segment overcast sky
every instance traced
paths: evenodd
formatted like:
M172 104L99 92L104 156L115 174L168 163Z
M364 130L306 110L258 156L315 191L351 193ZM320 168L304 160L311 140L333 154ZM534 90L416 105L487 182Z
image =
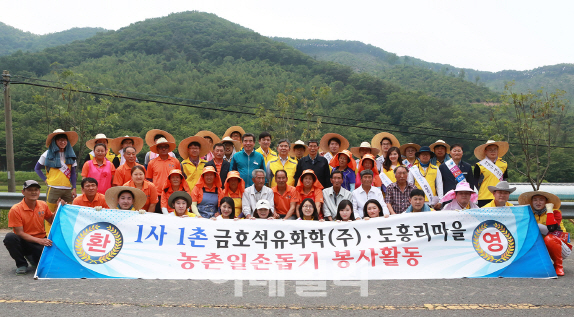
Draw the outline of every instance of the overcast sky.
M39 0L3 1L0 11L0 21L19 29L37 34L43 34L61 31L74 27L101 27L115 30L144 19L164 16L170 13L194 10L209 12L253 30L263 35L304 39L355 40L374 45L387 51L415 57L431 62L445 63L460 67L491 71L508 69L523 70L561 63L574 63L573 40L574 20L571 16L574 8L574 1L488 0L476 1L454 0L431 0L317 1L229 0L221 1L167 0L161 1L139 0L90 1L66 0L51 1Z

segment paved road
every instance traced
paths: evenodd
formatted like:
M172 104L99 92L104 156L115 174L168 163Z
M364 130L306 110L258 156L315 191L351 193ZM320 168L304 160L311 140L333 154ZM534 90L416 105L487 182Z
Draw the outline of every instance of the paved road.
M381 315L401 316L411 314L435 316L440 315L476 316L485 314L485 310L495 310L497 315L512 316L522 316L526 313L535 316L574 316L574 259L565 260L566 276L558 279L541 280L527 279L479 279L371 281L360 286L338 285L334 282L274 281L270 283L262 281L152 280L34 280L32 269L26 276L15 276L14 263L2 245L0 251L0 316L33 316L92 315L107 316L128 315L149 316L168 316L190 314L213 316L225 315L244 316L260 315L323 316L343 313L348 316ZM0 240L5 234L0 232Z

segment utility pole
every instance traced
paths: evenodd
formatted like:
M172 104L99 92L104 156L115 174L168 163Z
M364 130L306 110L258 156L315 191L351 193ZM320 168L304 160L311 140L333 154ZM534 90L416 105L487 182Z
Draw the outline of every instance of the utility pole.
M2 81L4 93L5 126L6 134L6 150L8 185L8 192L15 192L15 175L14 154L13 139L12 122L11 107L10 84L10 78L11 76L7 70L4 70L2 74Z

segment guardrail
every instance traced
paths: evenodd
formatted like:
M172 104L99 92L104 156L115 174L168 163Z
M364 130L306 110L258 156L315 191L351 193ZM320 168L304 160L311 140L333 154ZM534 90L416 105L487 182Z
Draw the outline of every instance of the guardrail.
M0 192L0 209L9 209L15 204L21 201L23 197L21 193L14 193ZM574 202L562 202L560 208L564 219L574 219ZM46 201L46 194L41 193L40 196L40 200ZM511 201L514 205L518 205L518 201Z

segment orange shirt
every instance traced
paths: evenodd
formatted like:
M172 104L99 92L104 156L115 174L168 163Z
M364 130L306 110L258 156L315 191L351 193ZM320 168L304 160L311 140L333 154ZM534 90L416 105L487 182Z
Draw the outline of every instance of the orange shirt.
M170 171L174 169L181 169L180 162L175 158L168 156L167 160L162 160L160 156L150 161L146 174L146 179L152 179L152 181L156 187L158 196L162 196L162 186L166 181L168 177Z
M210 188L205 185L201 187L196 185L193 189L191 194L192 200L193 202L197 202L197 204L201 204L203 197L203 188L205 188L205 191L208 192L215 193L217 189L218 188L214 185ZM219 201L223 196L222 195L223 190L219 189L218 193L218 197Z
M218 174L221 174L221 169L223 160L219 163L218 163L214 160L213 160Z
M297 192L295 187L287 185L287 189L282 196L278 191L278 187L276 186L272 188L274 194L274 198L275 210L278 214L286 215L290 208L291 202L299 202L299 196Z
M168 212L170 212L170 213L174 211L174 209L168 206L168 202L169 198L174 191L170 185L169 187L163 190L161 196L161 207L163 208L167 208ZM187 191L182 182L179 187L177 191ZM187 190L188 194L190 193Z
M121 186L127 182L131 181L131 170L133 166L137 165L144 167L142 165L134 162L132 166L128 166L128 162L127 162L117 168L114 177L113 181L112 186ZM145 166L144 169L145 171Z
M83 194L75 198L72 203L74 205L82 206L87 207L92 207L101 206L104 208L109 208L105 200L105 195L100 193L96 193L95 198L91 201L90 202L85 194Z
M304 194L302 191L297 193L299 196L298 203L301 203L304 199L309 198L313 199L314 203L319 202L323 203L323 195L322 190L321 190L314 187L313 188L308 194Z
M152 183L146 180L145 179L142 187L142 191L145 193L146 197L146 204L141 208L147 211L149 210L150 203L151 204L157 204L159 200L158 198L156 186ZM126 183L122 186L127 186L135 188L136 188L135 183L131 180Z
M53 215L44 201L37 200L34 210L30 209L23 198L22 201L12 206L8 214L8 225L10 228L23 227L24 232L38 238L46 238L46 233L44 225L44 220L52 219Z

